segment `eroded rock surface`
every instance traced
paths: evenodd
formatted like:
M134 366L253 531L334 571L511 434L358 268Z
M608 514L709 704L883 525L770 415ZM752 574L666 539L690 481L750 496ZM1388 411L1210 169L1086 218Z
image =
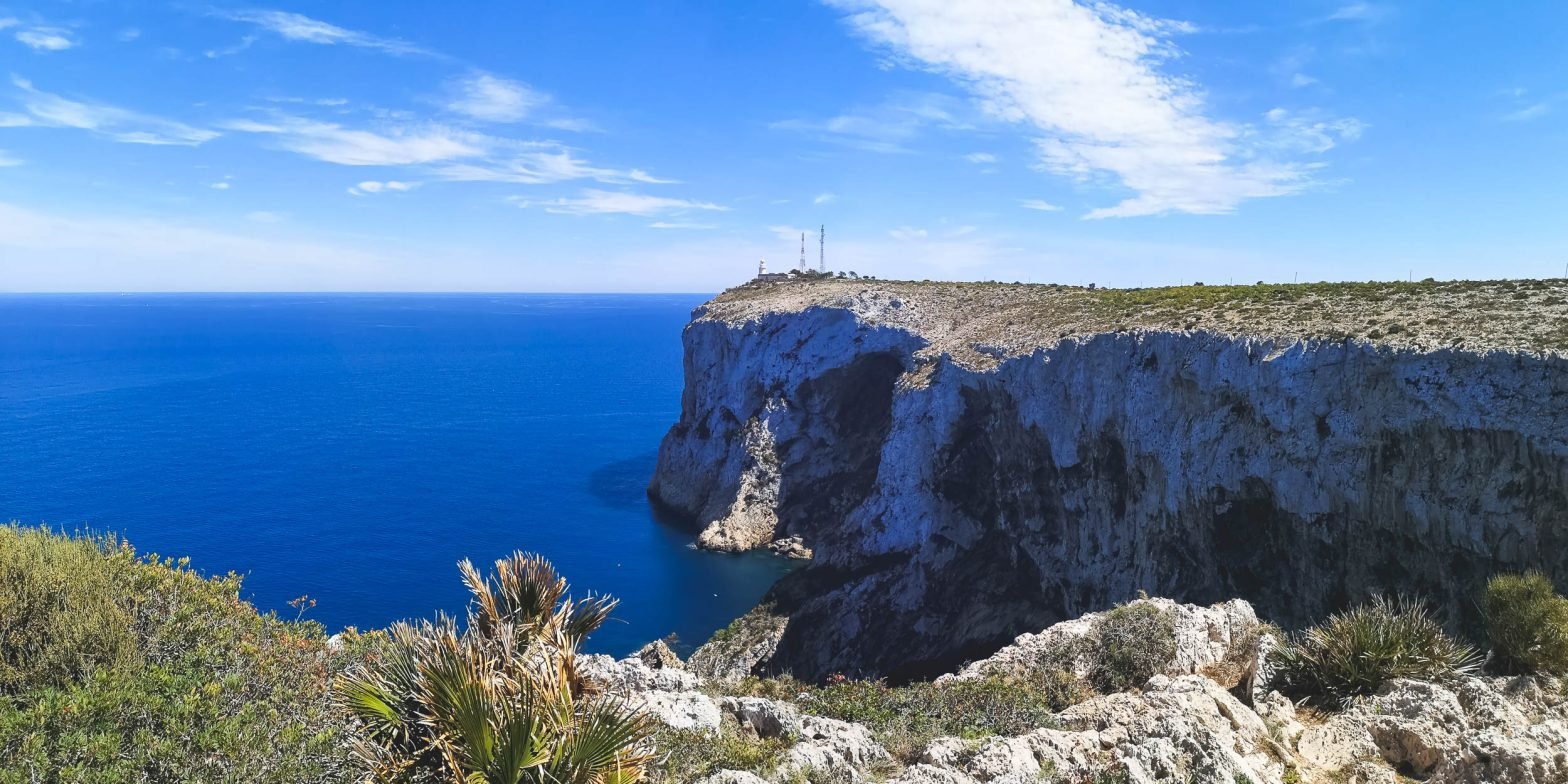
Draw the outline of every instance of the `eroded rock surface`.
M890 781L905 784L1007 784L1090 781L1108 772L1132 783L1265 784L1394 784L1400 775L1435 784L1561 784L1568 781L1568 698L1564 683L1548 678L1462 677L1446 683L1398 680L1336 714L1299 709L1279 692L1238 690L1217 663L1236 662L1251 670L1267 644L1251 607L1243 600L1196 608L1157 598L1144 601L1174 615L1178 642L1159 673L1129 691L1094 695L1055 714L1045 725L1015 736L937 737L906 759L894 759L875 728L811 714L810 703L723 694L739 681L707 680L682 672L696 681L651 678L642 660L593 657L587 668L602 684L614 684L666 726L718 735L727 731L788 744L779 755L753 770L720 772L703 780L715 784ZM1038 662L1054 668L1080 654L1078 642L1096 619L1087 616L1020 637L1015 644L938 681L937 685L988 676L1025 677Z
M1005 646L1020 634L1130 599L1140 590L1203 604L1240 596L1286 627L1301 625L1375 592L1421 593L1473 624L1476 589L1494 572L1536 567L1568 580L1568 360L1561 354L1564 292L1560 283L1416 284L1343 290L1277 287L1223 294L1189 307L1130 291L835 282L747 287L728 292L702 308L684 334L686 383L680 419L665 438L650 493L662 505L694 520L706 545L723 549L763 547L783 540L815 557L776 586L768 600L779 623L756 640L747 670L820 678L833 673L930 678Z

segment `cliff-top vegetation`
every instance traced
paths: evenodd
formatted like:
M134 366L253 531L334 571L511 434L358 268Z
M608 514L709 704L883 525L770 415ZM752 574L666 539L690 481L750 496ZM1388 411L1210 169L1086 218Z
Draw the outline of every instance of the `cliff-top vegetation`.
M870 321L913 330L931 342L930 352L947 351L965 360L1020 354L1070 338L1117 331L1204 331L1231 336L1252 336L1286 340L1369 341L1401 348L1534 351L1568 351L1568 279L1530 280L1204 285L1119 289L1047 284L861 280L832 278L753 283L727 290L708 305L707 318L733 322L749 321L769 313L797 311L812 307L843 307Z

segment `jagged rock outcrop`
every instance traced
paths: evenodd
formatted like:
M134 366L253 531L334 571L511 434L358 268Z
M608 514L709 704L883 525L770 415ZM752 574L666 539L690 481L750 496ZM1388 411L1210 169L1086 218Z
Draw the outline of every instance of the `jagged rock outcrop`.
M1564 337L1561 284L1414 284L1345 293L1277 287L1200 290L1201 305L1126 306L1138 293L1049 288L830 282L751 286L724 294L700 310L684 334L686 383L680 419L665 439L649 494L660 504L697 522L704 546L739 550L790 539L815 552L810 565L784 578L767 599L783 630L773 629L752 669L818 679L834 672L927 678L994 651L1021 633L1128 599L1140 590L1203 604L1240 595L1286 626L1303 624L1374 592L1413 592L1473 623L1476 591L1489 574L1532 566L1568 580L1568 357L1530 349Z
M1457 677L1445 684L1397 679L1338 713L1303 711L1265 684L1239 690L1215 664L1236 661L1253 670L1267 645L1251 606L1239 600L1202 608L1154 598L1145 603L1173 616L1174 647L1155 675L1131 690L1091 695L1055 714L1042 726L1014 736L937 737L896 759L873 727L812 714L812 695L800 694L798 703L725 692L746 685L740 681L706 680L680 670L681 678L656 678L639 658L584 657L584 671L673 729L697 730L700 744L716 743L724 733L788 744L775 756L757 755L752 769L721 771L702 780L714 784L893 781L903 784L1009 784L1111 780L1142 784L1169 782L1283 784L1395 784L1398 773L1435 784L1558 784L1568 780L1568 684L1545 677ZM937 682L931 689L956 688L958 681L991 676L1026 677L1033 666L1057 667L1082 655L1080 641L1097 618L1085 616L1021 637L1018 643ZM660 754L693 754L692 749L662 748ZM1122 778L1096 779L1107 772Z

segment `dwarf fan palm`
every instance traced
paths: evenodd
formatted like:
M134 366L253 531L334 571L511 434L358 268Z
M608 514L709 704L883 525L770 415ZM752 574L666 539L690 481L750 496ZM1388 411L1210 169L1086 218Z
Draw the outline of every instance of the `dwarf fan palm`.
M374 781L451 782L458 784L631 784L642 779L652 725L649 719L617 700L597 693L577 672L575 657L580 642L605 621L617 602L604 596L571 601L565 580L541 557L518 553L497 562L493 577L485 577L466 560L458 566L472 595L463 631L452 618L393 626L391 647L384 656L354 671L337 689L339 701L360 727L354 750Z

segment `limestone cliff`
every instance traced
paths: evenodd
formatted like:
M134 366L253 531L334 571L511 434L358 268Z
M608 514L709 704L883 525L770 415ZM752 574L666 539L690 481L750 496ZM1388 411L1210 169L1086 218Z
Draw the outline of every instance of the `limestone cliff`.
M686 384L680 420L665 438L649 495L697 523L703 546L737 551L797 537L816 557L773 589L767 604L788 623L756 668L811 678L837 672L916 678L989 654L1021 633L1125 600L1140 589L1194 603L1242 596L1282 623L1302 623L1378 590L1423 593L1468 621L1477 587L1493 571L1534 566L1568 579L1568 358L1555 349L1568 345L1568 281L1218 287L1125 291L1038 286L820 281L752 285L728 292L699 310L684 336Z

